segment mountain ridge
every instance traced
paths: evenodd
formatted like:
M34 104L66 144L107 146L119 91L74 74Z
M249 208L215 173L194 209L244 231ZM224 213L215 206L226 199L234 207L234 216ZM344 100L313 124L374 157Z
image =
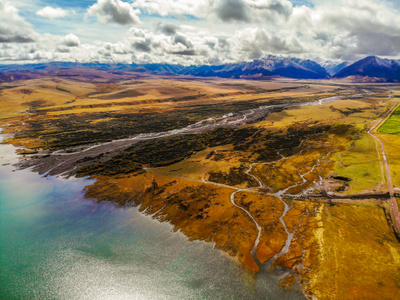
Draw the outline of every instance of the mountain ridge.
M351 76L374 77L390 81L400 81L400 61L391 59L386 59L380 58L376 56L368 56L344 68L334 75L333 78L343 78Z
M0 65L0 80L5 81L11 81L21 79L25 79L30 76L26 72L36 72L57 70L82 69L92 69L115 72L134 72L155 74L162 75L188 75L200 77L238 78L251 79L264 79L274 77L281 77L299 79L319 79L344 78L352 76L378 78L388 81L400 81L400 61L380 58L376 56L368 56L351 64L347 62L343 62L336 65L332 63L326 63L325 67L315 61L289 57L282 57L271 55L265 57L249 62L244 62L216 65L195 65L187 66L170 64L154 63L143 64L103 63L52 62L47 63L12 65ZM9 75L13 72L13 76Z
M90 63L56 62L35 64L15 65L0 65L0 73L15 72L47 71L57 69L91 68L100 70L115 71L146 72L164 75L190 75L202 77L242 78L258 78L278 76L290 78L305 79L328 79L330 76L323 67L314 61L295 58L287 58L272 56L271 55L264 58L250 62L244 62L221 65L211 65L187 66L168 64L122 64Z

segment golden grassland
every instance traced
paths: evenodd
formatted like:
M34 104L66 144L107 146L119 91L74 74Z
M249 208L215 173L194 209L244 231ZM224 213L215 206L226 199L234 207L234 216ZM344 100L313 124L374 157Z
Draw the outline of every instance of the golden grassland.
M288 290L296 281L300 283L307 297L322 299L374 299L378 292L381 299L396 299L400 292L400 244L390 230L382 208L384 202L374 199L341 199L329 203L323 196L324 189L346 196L367 192L384 193L387 189L375 141L365 133L394 100L388 100L389 89L399 89L395 85L388 87L383 84L359 84L342 81L313 81L280 79L272 81L249 81L245 80L176 78L139 75L134 78L111 82L103 78L89 80L65 78L45 78L0 84L0 121L9 133L30 132L41 129L41 134L34 138L12 139L8 142L34 150L46 147L45 138L66 129L54 121L69 117L88 118L98 113L113 112L113 114L90 119L90 123L101 133L102 125L113 123L121 114L156 112L160 115L186 111L188 107L207 106L214 104L247 108L247 103L264 105L278 101L314 100L341 94L342 100L323 105L305 106L273 112L263 119L243 127L255 133L236 143L206 144L183 159L164 166L151 166L126 174L93 174L96 182L86 188L86 197L126 205L137 205L140 211L162 222L169 222L190 239L213 243L215 247L234 258L251 272L257 272L259 267L251 253L258 233L254 221L242 210L233 205L230 200L231 194L239 188L254 188L235 194L235 202L248 211L262 228L260 241L256 250L256 259L263 264L281 251L288 236L279 219L284 211L284 204L273 194L286 188L288 194L297 195L284 200L290 208L283 220L293 237L288 251L273 262L273 268L283 268L290 271L288 276L282 279L281 286ZM400 136L378 133L388 152L394 184L400 188L399 156ZM337 190L335 185L320 185L321 180L329 181L333 175L351 179L344 190ZM361 88L373 90L375 94L354 98ZM251 173L262 181L263 188L246 172L254 162ZM322 197L316 198L299 197L307 190ZM45 128L33 128L31 120L46 124Z
M194 80L190 78L164 78L148 75L140 75L138 79L132 80L125 80L115 83L109 83L109 80L100 78L91 80L80 81L75 78L58 78L51 77L11 82L1 84L0 118L19 116L30 109L46 111L47 114L56 115L101 111L120 110L135 107L135 109L167 109L171 107L185 106L188 102L184 97L194 97L203 103L213 103L225 101L267 101L276 99L305 98L315 98L319 99L339 94L345 95L354 92L339 86L327 84L323 85L313 85L308 82L280 80L262 82L258 81L235 80L235 82L225 79L204 79Z
M378 208L366 207L343 204L334 206L324 205L321 210L320 217L321 228L316 241L318 249L318 263L312 266L313 271L308 282L305 286L306 290L311 292L319 299L396 299L400 294L400 245L393 233L388 228L383 211Z
M257 87L250 86L246 89L245 83L240 82L236 85L230 85L224 80L207 81L179 80L155 78L151 76L144 76L138 80L126 81L115 84L107 84L105 80L96 80L91 83L65 79L48 78L27 80L10 83L3 83L1 93L1 118L20 115L30 108L41 109L45 107L54 115L69 113L93 112L93 108L101 111L112 109L123 109L129 106L123 104L127 101L135 101L136 105L144 104L148 108L149 104L168 98L178 98L188 96L198 96L202 97L211 96L222 98L227 94L248 92L253 93ZM289 86L284 83L269 84L268 89L280 89ZM107 104L114 103L109 108L103 106ZM159 109L160 103L155 106Z
M377 133L379 134L376 134L380 140L384 143L386 152L387 152L388 160L392 177L393 185L396 187L400 187L400 150L399 152L400 146L400 136L381 133Z

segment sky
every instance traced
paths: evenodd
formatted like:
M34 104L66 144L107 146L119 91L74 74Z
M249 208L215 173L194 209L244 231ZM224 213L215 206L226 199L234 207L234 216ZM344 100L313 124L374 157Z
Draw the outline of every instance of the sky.
M288 56L324 62L354 61L370 55L399 59L400 55L400 1L396 0L96 0L0 0L0 64L49 62L54 61L120 63L164 63L190 65L231 63L259 59L268 55Z

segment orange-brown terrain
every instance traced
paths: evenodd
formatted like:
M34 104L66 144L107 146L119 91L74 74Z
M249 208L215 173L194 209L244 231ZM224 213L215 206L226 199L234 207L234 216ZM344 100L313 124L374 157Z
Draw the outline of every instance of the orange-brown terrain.
M94 71L88 70L80 76L50 76L0 84L0 123L5 132L13 135L7 142L19 147L21 156L20 168L31 168L41 174L96 178L95 183L86 187L86 197L118 204L138 206L140 211L162 222L168 222L191 240L203 240L232 257L254 274L267 266L289 270L281 282L282 288L290 289L297 281L309 299L372 299L377 288L384 299L396 299L400 292L400 242L389 225L392 220L381 158L373 139L366 132L397 100L399 85L383 83L356 83L336 80L314 81L279 79L260 81L183 77L165 77L132 73L119 75L98 71L95 78L88 76Z

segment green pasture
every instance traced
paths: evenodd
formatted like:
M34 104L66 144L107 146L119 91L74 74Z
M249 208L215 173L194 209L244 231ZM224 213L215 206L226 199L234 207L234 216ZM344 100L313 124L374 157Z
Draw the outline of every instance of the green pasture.
M388 119L378 130L378 132L392 134L400 135L400 105L392 114Z

